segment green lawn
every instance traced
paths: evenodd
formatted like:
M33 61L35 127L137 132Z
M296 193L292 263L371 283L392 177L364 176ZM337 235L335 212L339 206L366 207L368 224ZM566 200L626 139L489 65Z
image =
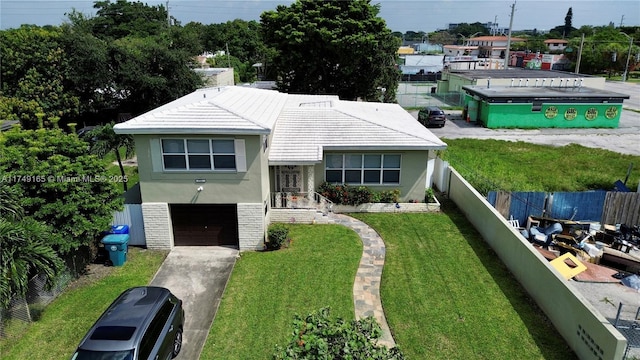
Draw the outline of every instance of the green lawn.
M150 281L165 258L167 253L163 251L142 250L138 248L131 248L124 266L115 268L108 276L89 284L64 293L45 309L39 321L33 323L26 328L10 324L9 328L22 333L16 334L9 333L6 339L0 339L0 357L4 360L10 360L69 359L82 338L92 325L111 302L123 291L129 287L147 285Z
M490 190L519 191L546 191L550 192L567 191L582 191L603 189L610 190L616 180L624 180L630 164L635 165L627 184L633 188L640 180L640 156L625 155L606 150L590 148L574 144L561 147L557 147L518 142L495 140L461 139L441 139L448 144L448 148L442 156L480 192L485 194Z
M576 359L566 343L480 236L457 209L443 204L444 212L427 214L352 214L369 224L379 232L386 244L386 258L381 287L381 296L387 319L397 344L408 359Z
M289 248L272 252L247 252L237 261L200 359L271 359L276 344L284 345L289 341L294 313L305 315L326 306L330 306L332 315L347 319L354 319L353 285L357 269L362 253L362 244L356 233L340 225L291 225L290 237L294 240Z

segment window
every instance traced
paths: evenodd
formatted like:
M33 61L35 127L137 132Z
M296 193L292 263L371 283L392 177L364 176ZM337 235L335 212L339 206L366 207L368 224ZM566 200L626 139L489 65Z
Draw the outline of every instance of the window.
M325 181L332 183L360 184L367 185L394 184L400 184L400 176L401 156L397 154L327 154L325 158Z
M140 352L139 359L147 359L152 352L155 345L158 340L161 339L161 335L165 336L168 334L162 334L162 331L173 310L174 306L169 299L167 299L150 324L142 338L140 346Z
M165 170L236 170L236 163L235 144L233 139L161 139L162 157Z

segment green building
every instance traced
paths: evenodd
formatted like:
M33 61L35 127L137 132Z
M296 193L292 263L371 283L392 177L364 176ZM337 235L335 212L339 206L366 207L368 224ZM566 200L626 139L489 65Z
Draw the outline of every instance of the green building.
M624 98L629 100L629 95L598 89L580 86L575 81L572 85L567 80L568 86L536 86L491 86L489 81L486 86L474 86L468 85L462 86L464 97L464 109L463 116L470 122L477 122L488 128L618 128Z

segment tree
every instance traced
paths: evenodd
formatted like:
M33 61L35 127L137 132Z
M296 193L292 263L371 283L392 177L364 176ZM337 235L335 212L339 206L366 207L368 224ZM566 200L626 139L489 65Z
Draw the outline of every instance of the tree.
M135 151L135 146L133 138L131 135L120 135L115 133L113 129L113 123L110 123L103 126L99 126L90 131L85 135L90 144L90 152L102 158L108 153L114 151L123 180L126 176L119 149L124 148L125 152L125 158L129 158L133 156ZM126 193L127 189L127 181L122 181L123 188Z
M446 31L438 31L440 32L431 33L429 36L430 42L434 44L446 45L455 44L457 40L456 35L454 35Z
M46 244L62 255L86 245L94 245L100 233L109 228L114 212L121 209L123 200L117 187L117 178L110 177L105 169L105 162L94 155L87 154L88 144L80 139L74 134L67 134L60 130L20 130L16 129L4 133L0 143L0 173L16 191L20 205L27 217L48 224L51 230L46 233Z
M31 25L24 25L19 28L0 32L0 56L2 60L1 74L2 84L1 90L3 95L14 100L8 100L14 107L13 111L26 129L35 129L42 126L51 128L56 126L61 119L76 116L80 109L80 102L78 98L68 86L66 80L71 73L72 66L62 45L62 33L60 29L55 27L39 27Z
M130 36L143 37L158 35L166 31L169 26L167 19L167 10L163 5L153 6L148 5L139 1L118 0L114 1L107 0L105 1L97 1L93 4L96 11L96 16L91 20L92 28L92 33L99 38L107 40L119 39Z
M69 79L81 95L84 103L92 104L91 108L86 109L93 119L96 112L107 113L107 122L113 121L116 113L129 113L136 115L173 100L193 91L201 84L201 79L192 69L195 55L194 51L200 51L201 47L192 31L181 31L179 26L173 27L168 26L166 9L162 6L150 6L142 3L118 0L114 1L97 1L94 6L97 10L95 17L87 17L74 11L69 16L70 23L64 31L68 37L67 50L75 63L84 66L76 71Z
M328 1L299 0L288 6L278 6L276 11L268 11L261 14L262 36L267 46L273 47L277 52L272 65L277 76L277 85L280 90L291 93L326 94L336 94L343 99L355 100L359 98L369 101L374 100L393 101L400 75L396 66L396 54L400 43L397 38L393 37L384 20L378 16L379 6L370 4L370 0Z
M0 185L0 309L5 309L9 307L10 302L14 295L24 297L27 291L29 278L37 274L43 274L48 287L52 286L63 266L62 262L54 250L46 244L46 238L51 230L44 224L29 218L24 218L24 213L18 202L18 192L1 183Z
M285 349L277 346L274 356L275 360L312 359L338 359L367 360L401 360L405 357L397 347L390 349L376 344L382 333L381 329L373 317L369 317L348 322L338 318L331 318L329 308L324 308L319 311L310 314L305 317L295 315L292 335Z
M573 29L572 24L572 18L573 14L572 12L572 8L570 7L565 17L564 31L563 33L564 37L568 38L570 35Z

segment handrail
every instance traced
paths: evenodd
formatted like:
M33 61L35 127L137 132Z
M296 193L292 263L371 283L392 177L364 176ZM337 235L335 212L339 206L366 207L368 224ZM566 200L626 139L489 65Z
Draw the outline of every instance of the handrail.
M333 202L322 195L314 191L308 192L271 192L271 208L286 208L309 209L317 209L321 211L325 214L332 211Z

